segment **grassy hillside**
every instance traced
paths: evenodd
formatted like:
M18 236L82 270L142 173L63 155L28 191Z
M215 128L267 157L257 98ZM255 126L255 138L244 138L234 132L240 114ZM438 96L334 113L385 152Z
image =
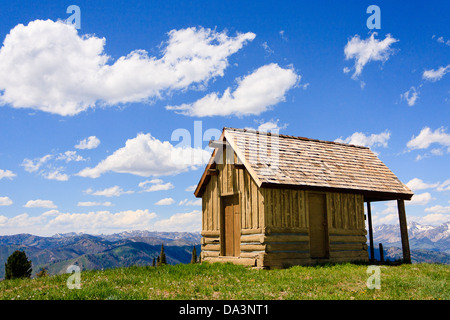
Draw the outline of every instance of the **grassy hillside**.
M268 299L425 299L450 299L450 265L418 264L395 266L381 266L381 289L368 289L366 285L369 276L366 265L342 264L322 266L297 266L281 270L257 270L229 264L215 264L180 265L157 267L134 267L110 269L102 271L86 271L81 273L81 289L68 289L66 284L69 274L33 279L0 281L0 299L99 299L103 300L134 299L253 299L259 300Z

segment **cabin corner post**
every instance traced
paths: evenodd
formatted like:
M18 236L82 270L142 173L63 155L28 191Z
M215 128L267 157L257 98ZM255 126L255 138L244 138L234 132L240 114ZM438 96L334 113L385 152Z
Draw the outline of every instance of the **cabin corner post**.
M402 244L403 258L404 263L411 263L411 259L410 252L409 242L407 226L406 215L404 201L403 199L398 199L397 201L399 220L400 229L401 237Z
M370 201L367 201L367 205L368 221L369 236L370 250L370 261L373 262L375 261L374 254L373 235L372 219L371 214L371 206Z

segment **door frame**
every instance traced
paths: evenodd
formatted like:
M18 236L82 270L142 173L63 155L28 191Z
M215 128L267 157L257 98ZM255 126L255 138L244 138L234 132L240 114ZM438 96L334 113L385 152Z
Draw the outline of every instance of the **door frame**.
M219 236L220 242L220 256L235 257L240 257L240 248L241 224L241 218L240 201L240 197L238 191L233 193L228 193L220 195L220 220L219 218L220 228ZM225 252L225 209L226 199L232 199L236 201L236 205L238 210L239 224L239 231L238 229L239 237L238 246L239 250L238 251L239 255L226 255ZM233 222L234 234L237 232L235 228L236 224Z
M329 231L328 224L328 219L327 204L328 198L326 193L313 191L309 191L306 193L307 211L308 223L308 227L310 242L309 241L310 247L310 258L313 259L329 259L330 255ZM324 245L324 249L325 253L323 257L316 257L312 256L311 251L311 220L310 215L309 196L310 194L315 195L319 195L323 197L324 201Z

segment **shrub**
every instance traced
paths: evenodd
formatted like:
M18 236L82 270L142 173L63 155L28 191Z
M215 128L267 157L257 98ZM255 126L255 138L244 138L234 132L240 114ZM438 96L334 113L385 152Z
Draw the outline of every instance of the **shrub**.
M48 272L46 268L41 268L39 272L35 275L39 278L44 277L48 275Z
M158 262L157 261L157 266L165 265L166 263L166 256L164 252L164 247L162 243L161 250L161 251Z
M197 263L197 257L196 248L194 245L192 253L191 264L193 264Z
M24 251L16 250L9 256L5 265L5 279L26 278L30 278L32 271L32 263L28 259Z

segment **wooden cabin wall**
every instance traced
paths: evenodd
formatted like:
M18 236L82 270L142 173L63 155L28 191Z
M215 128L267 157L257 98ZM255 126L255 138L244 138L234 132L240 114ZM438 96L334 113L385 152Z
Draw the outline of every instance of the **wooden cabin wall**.
M368 258L366 232L364 213L364 196L360 194L340 193L327 193L328 228L330 248L330 259L336 261L367 260Z
M246 169L235 168L233 164L227 163L222 164L217 164L218 174L212 176L202 196L202 258L217 257L220 255L220 223L222 206L221 199L226 196L235 195L239 196L239 206L241 218L241 258L252 258L264 251L264 246L255 242L253 235L262 235L265 226L264 213L264 199L263 194L257 186L255 182ZM236 155L234 155L234 163L236 163Z
M262 265L266 267L276 268L280 268L291 265L304 264L308 262L310 258L308 225L309 225L307 210L306 191L301 190L270 188L263 188L262 191L265 199L264 206L266 230L264 240L266 247Z
M309 239L308 190L302 190L268 188L262 189L264 200L265 223L266 227L264 242L266 246L263 265L271 267L282 267L290 265L315 263L319 260L311 259ZM326 192L326 204L328 231L329 259L323 261L334 261L367 260L368 256L365 233L364 208L363 196L358 194Z

